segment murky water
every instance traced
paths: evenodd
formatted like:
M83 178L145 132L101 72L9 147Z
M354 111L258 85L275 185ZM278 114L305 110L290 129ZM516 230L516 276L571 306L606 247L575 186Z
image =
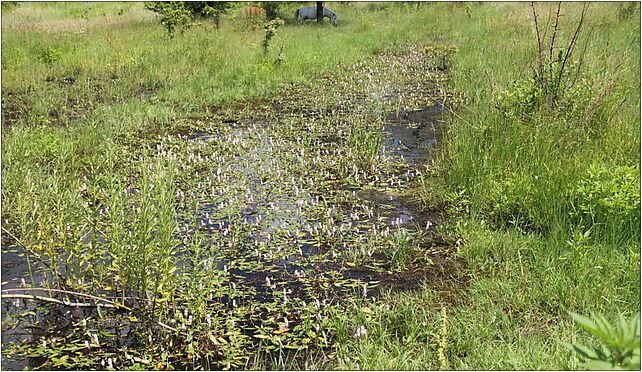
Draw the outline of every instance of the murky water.
M266 169L278 166L280 149L291 144L273 139L266 125L257 120L245 119L243 125L235 125L223 135L213 133L199 132L184 136L186 140L214 146L223 141L241 146L250 143L248 150L230 160L224 171L234 175L230 181L236 184L237 194L216 194L210 199L201 200L198 221L210 244L220 235L232 234L234 229L247 231L242 242L236 242L236 250L232 253L213 244L211 261L216 270L229 270L234 274L236 285L253 285L253 292L261 292L269 288L263 283L270 278L290 283L287 290L298 298L309 299L315 295L305 292L300 282L291 279L311 272L318 276L328 272L343 278L361 279L384 278L381 273L388 269L383 256L375 270L345 266L337 252L343 247L315 244L314 238L328 227L310 217L305 208L319 206L319 197L313 197L313 191L302 188L295 192L271 183L271 179ZM389 115L382 128L384 150L386 154L404 159L409 166L396 186L390 190L354 189L352 193L356 199L373 207L369 214L356 215L354 210L343 210L332 224L333 230L324 232L336 236L333 240L345 243L359 241L375 233L377 228L391 230L402 228L413 229L417 212L407 196L398 194L419 174L414 168L422 163L422 159L441 138L441 125L438 118L444 107L438 105L423 109ZM341 142L341 136L328 136L327 142ZM221 209L236 211L226 215L216 213Z
M392 273L388 258L365 247L359 255L345 256L353 249L403 228L410 231L423 228L424 219L407 193L408 188L421 173L430 150L443 139L439 116L445 107L431 98L432 92L418 89L400 88L384 78L364 92L346 93L333 109L322 110L300 98L289 98L270 103L276 111L272 117L222 119L224 131L201 131L179 135L177 139L191 144L209 155L197 161L208 164L206 171L196 174L188 189L197 204L196 212L179 205L184 236L202 234L206 258L201 262L191 262L188 254L181 252L180 269L186 270L194 266L225 278L225 284L235 289L215 299L225 306L240 306L248 302L274 301L277 282L282 300L322 302L357 291L369 296L377 296L381 288L416 288L421 282L401 273ZM396 180L387 184L374 182L374 186L341 186L338 190L318 184L333 179L332 171L323 170L326 155L333 161L340 157L350 129L350 122L338 120L337 126L313 133L297 131L310 120L329 120L367 107L385 119L381 126L383 154L403 164L396 173L380 174L380 178L392 177ZM3 248L2 259L3 289L19 286L28 273L24 258ZM3 346L11 340L20 341L38 336L23 327L4 331L5 315L16 311L15 303L3 300ZM385 114L382 107L396 100L403 101L403 95L412 96L415 104L425 102L425 106ZM20 369L34 365L38 360L11 360L3 357L3 369ZM300 161L315 170L317 179L306 172L300 175ZM276 127L290 125L295 129L290 133ZM134 195L139 190L132 188L127 191ZM123 340L128 334L120 332Z
M1 253L1 268L2 290L24 287L33 283L37 285L45 280L40 271L40 266L33 262L29 262L26 258L26 252L19 247L2 244ZM37 308L33 302L17 299L1 300L2 326L1 342L3 346L13 343L20 343L33 340L38 336L36 330L28 327L26 323L16 322L18 314L23 314L29 312L38 312ZM35 368L43 362L42 358L6 357L2 355L1 368L7 370L21 370L26 367Z

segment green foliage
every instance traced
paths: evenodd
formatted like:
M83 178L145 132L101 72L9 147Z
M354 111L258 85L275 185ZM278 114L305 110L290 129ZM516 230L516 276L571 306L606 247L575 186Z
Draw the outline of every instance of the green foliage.
M570 349L578 353L585 360L584 368L592 370L640 370L640 312L628 321L621 313L613 326L602 314L592 314L592 319L575 313L569 312L574 321L597 338L606 349L602 346L584 346L573 344L564 344Z
M618 5L618 20L625 20L633 18L635 15L638 19L640 16L640 2L619 2Z
M381 155L382 145L382 137L376 125L369 125L366 123L358 123L352 128L348 139L349 151L349 161L353 166L357 166L361 169L373 169L376 165L377 161Z
M639 169L626 166L607 166L603 164L599 164L590 166L585 177L580 180L570 196L574 207L572 215L580 217L580 221L594 225L605 225L611 229L625 228L625 232L636 231L639 235L640 215L640 176Z
M213 18L215 22L216 28L219 28L220 20L222 15L226 13L232 6L232 2L220 1L188 1L184 2L184 6L191 12L193 16L209 17Z
M412 237L406 229L401 228L394 231L390 236L390 253L392 265L395 269L401 269L410 257L411 253L411 241Z
M56 47L51 46L41 50L39 54L39 59L47 64L51 64L54 62L58 61L62 55L60 49Z
M3 13L6 13L11 11L15 9L15 8L19 6L19 2L15 1L2 1L1 4L1 9Z
M260 3L259 1L259 6L264 9L265 9L266 13L266 16L269 21L277 19L279 16L279 10L282 6L284 2L272 1L261 1Z
M173 37L177 27L188 28L191 26L194 15L190 9L186 6L186 2L176 2L172 1L170 2L145 2L145 8L160 14L161 15L160 22L165 28L170 36Z
M532 55L523 19L528 19L528 8L509 3L475 8L470 19L462 7L448 13L448 4L433 3L411 12L405 4L386 7L385 13L368 13L368 4L350 3L344 27L330 34L317 27L280 27L279 44L289 60L279 68L256 54L262 36L223 28L215 34L204 28L195 29L185 39L158 48L157 25L136 18L136 2L110 33L115 42L111 49L101 32L63 33L66 45L56 27L83 14L95 22L84 3L74 3L74 11L56 12L67 3L20 3L41 13L44 20L20 21L3 33L3 88L7 93L3 108L19 117L2 136L3 224L27 246L68 271L51 282L86 293L113 296L138 303L145 313L180 330L171 334L146 321L123 322L128 314L115 314L115 323L132 327L130 351L119 349L122 336L99 336L104 350L83 346L88 337L80 332L41 347L39 341L24 348L52 358L49 367L101 369L100 352L118 350L118 355L106 354L118 369L226 368L253 369L251 358L262 359L255 347L278 356L283 349L295 350L298 359L316 345L323 347L319 360L350 369L560 369L569 354L556 340L575 336L568 321L558 316L563 308L593 309L612 305L628 313L639 310L639 235L630 229L626 246L602 240L589 221L592 213L603 219L624 218L615 207L631 199L630 180L618 174L617 197L592 197L588 191L574 194L576 188L604 190L609 177L587 177L588 157L609 164L634 164L639 152L639 93L634 93L639 83L639 45L630 23L616 23L615 4L593 5L608 11L595 14L594 43L585 58L588 91L573 115L548 111L548 105L528 102L536 82L517 80L524 97L505 105L515 114L508 119L491 108L493 87L508 87ZM323 198L343 193L342 177L354 173L374 187L390 187L393 182L382 168L380 124L365 128L357 117L344 122L285 118L264 133L258 123L239 143L228 140L228 121L273 115L271 106L258 113L246 107L221 105L242 98L272 95L282 87L299 108L343 110L343 97L324 96L321 89L304 99L288 84L309 79L311 69L323 76L337 69L337 76L314 87L360 84L341 67L365 59L375 50L396 49L416 41L460 46L457 55L444 56L437 47L421 58L444 57L434 66L449 69L449 85L465 96L468 104L441 117L449 122L442 147L444 158L426 167L448 175L439 185L452 214L462 221L455 233L457 260L464 260L465 275L449 271L448 252L439 262L453 288L401 293L399 302L387 301L377 306L359 302L351 312L333 307L334 314L288 302L280 291L263 307L253 305L262 292L240 287L233 270L252 270L244 255L249 231L233 216L233 227L211 239L198 236L203 210L186 214L182 197L197 203L230 194L243 200L246 185L242 179L255 172L245 161L279 164L278 173L257 172L253 187L270 191L274 180L283 180L289 190L312 190ZM293 237L341 257L365 257L378 264L377 253L406 263L436 247L400 230L391 237L369 234L349 242L328 228L330 220L341 221L335 211L318 221L322 229L311 240L295 234L280 238L268 220L251 232L272 230L262 255L289 248ZM587 121L579 119L602 92L594 82L612 80L625 94L615 102L604 101L610 115L595 116L587 133ZM552 228L535 234L513 229L491 230L479 218L481 209L499 222L526 216ZM304 277L287 276L286 280L330 290L346 283L308 274ZM54 64L37 57L42 45L54 45L65 54ZM226 272L215 264L231 242L236 267ZM113 76L105 66L117 49L119 61L135 61ZM207 143L176 138L196 130L215 132ZM568 215L570 206L586 205L587 214L578 207L572 229L555 224ZM237 178L226 179L225 166L236 163L249 150ZM438 302L449 302L448 328L441 332ZM554 107L574 107L570 89ZM285 161L292 152L293 137L302 141L294 161ZM243 210L221 202L222 209L210 209L209 214ZM262 159L261 142L274 147L270 159ZM20 28L51 27L36 37ZM615 76L600 67L623 62ZM325 342L339 333L336 355ZM453 102L437 85L434 89L450 108ZM322 217L329 206L305 206ZM176 156L176 161L161 165L149 160ZM286 133L284 142L270 141L275 132ZM26 120L52 126L26 128ZM361 324L368 334L355 338ZM320 43L301 43L301 39L324 40ZM268 260L259 264L278 271ZM384 15L390 22L373 22ZM65 46L78 44L78 53ZM198 229L182 230L183 223Z
M264 54L267 54L270 42L275 35L276 37L276 30L286 22L279 18L268 21L263 25L264 33L264 37L262 42L262 46L264 50Z
M435 67L441 70L447 70L449 66L448 65L448 61L453 58L458 49L458 47L454 45L449 45L440 43L427 46L420 49L419 51L428 55L434 60Z

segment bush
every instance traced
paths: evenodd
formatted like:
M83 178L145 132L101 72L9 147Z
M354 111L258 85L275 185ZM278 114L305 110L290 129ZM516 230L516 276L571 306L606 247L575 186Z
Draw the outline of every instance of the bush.
M639 230L635 236L639 236L640 214L640 191L639 187L640 181L639 170L628 166L607 166L603 164L591 166L588 170L587 174L578 184L572 194L571 198L574 210L572 214L579 217L583 223L602 224L612 229L631 228Z
M39 59L44 62L48 64L50 64L59 60L62 54L58 48L54 47L48 47L46 48L41 50L39 54Z
M160 22L165 28L171 37L173 37L177 27L189 28L192 24L193 15L192 13L185 4L185 2L145 2L145 8L155 12L161 14Z
M160 22L167 30L172 38L177 26L188 28L193 25L193 19L197 17L210 17L214 18L217 29L220 21L220 16L226 12L232 5L228 2L204 1L188 2L173 1L175 2L145 2L145 8L149 10L153 11L162 15Z

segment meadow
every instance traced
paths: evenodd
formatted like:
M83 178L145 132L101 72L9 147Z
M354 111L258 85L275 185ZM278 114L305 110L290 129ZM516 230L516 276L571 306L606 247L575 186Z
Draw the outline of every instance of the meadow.
M157 17L141 3L2 3L2 253L25 270L9 278L3 262L3 367L90 369L565 369L639 368L640 252L640 3L437 3L324 3L339 15L339 25L291 22L297 3L280 3L278 13L285 20L265 47L264 21L243 17L239 9L251 3L235 3L217 26L209 19L196 19L196 24L169 36Z

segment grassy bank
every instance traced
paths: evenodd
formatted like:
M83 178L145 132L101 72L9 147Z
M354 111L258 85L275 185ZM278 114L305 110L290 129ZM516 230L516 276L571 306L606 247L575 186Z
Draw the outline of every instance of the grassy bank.
M627 14L626 4L590 4L583 26L568 83L556 105L549 104L533 75L537 67L537 37L531 5L505 3L474 6L468 12L451 10L439 4L428 24L440 31L440 37L460 46L456 55L450 60L451 90L463 94L465 102L447 119L448 129L433 178L428 178L418 191L427 206L446 205L452 221L442 232L462 240L456 254L466 261L467 290L448 296L430 290L410 300L400 297L393 313L383 312L375 317L370 338L343 349L341 368L386 369L452 368L457 369L547 369L584 368L562 343L595 344L581 327L574 323L566 311L582 313L600 312L615 320L619 313L631 317L640 310L640 169L640 90L639 7ZM581 4L562 4L562 20L554 53L568 46L580 19ZM541 33L549 21L543 42L548 53L557 4L536 4ZM442 322L448 327L440 334Z
M141 3L24 3L3 13L2 62L2 216L3 238L28 250L48 271L50 283L58 288L108 297L128 307L121 318L90 312L66 338L21 347L29 355L45 355L52 367L85 368L109 367L162 369L180 365L192 368L455 369L579 369L582 360L561 343L595 344L565 311L632 316L640 310L640 30L639 8L623 3L591 3L576 46L555 88L531 77L538 66L538 45L529 3L327 3L339 16L339 27L285 23L263 53L261 28L232 10L217 30L209 20L171 38ZM445 140L412 191L425 209L444 211L449 221L438 225L438 235L449 247L431 247L420 234L383 234L386 224L371 222L375 233L337 235L334 223L373 211L348 188L376 189L401 180L402 165L381 154L381 112L417 109L443 99L452 112L444 113ZM336 255L343 268L386 258L386 270L411 276L415 258L424 256L423 268L432 266L428 251L434 249L458 262L459 269L417 291L390 294L381 302L365 297L371 283L331 273L260 276L254 286L240 283L232 270L279 269L273 254L285 260L299 238L325 252L310 258L309 266ZM581 15L582 4L563 4L560 28L554 32L556 4L536 4L546 53L551 34L556 33L555 53L565 53ZM307 298L301 303L285 289L292 281L303 288L340 289L342 302L329 305ZM135 330L124 349L100 323L114 320ZM254 262L243 255L249 237L267 232L270 237L250 249L262 258ZM388 104L379 101L397 85L408 95ZM284 4L280 11L288 22L298 4ZM275 229L280 217L297 229ZM296 219L297 212L314 221L314 228ZM412 96L426 88L433 97Z
M153 99L183 111L190 110L201 113L209 107L251 96L258 97L273 93L293 82L305 82L313 75L320 75L355 62L393 45L422 40L427 30L420 30L414 18L406 16L405 5L400 4L385 12L370 10L375 5L339 6L342 16L341 28L317 27L314 23L303 27L289 23L279 29L266 56L261 45L263 34L262 28L238 15L239 9L230 10L232 19L225 19L218 30L206 19L197 26L170 39L152 12L143 10L140 2L121 5L22 5L6 16L3 44L3 69L12 72L4 77L3 84L8 100L6 110L20 113L19 118L29 123L65 123L72 116L105 104ZM281 7L282 16L290 21L297 4L286 4ZM78 20L79 13L86 14L87 19Z

